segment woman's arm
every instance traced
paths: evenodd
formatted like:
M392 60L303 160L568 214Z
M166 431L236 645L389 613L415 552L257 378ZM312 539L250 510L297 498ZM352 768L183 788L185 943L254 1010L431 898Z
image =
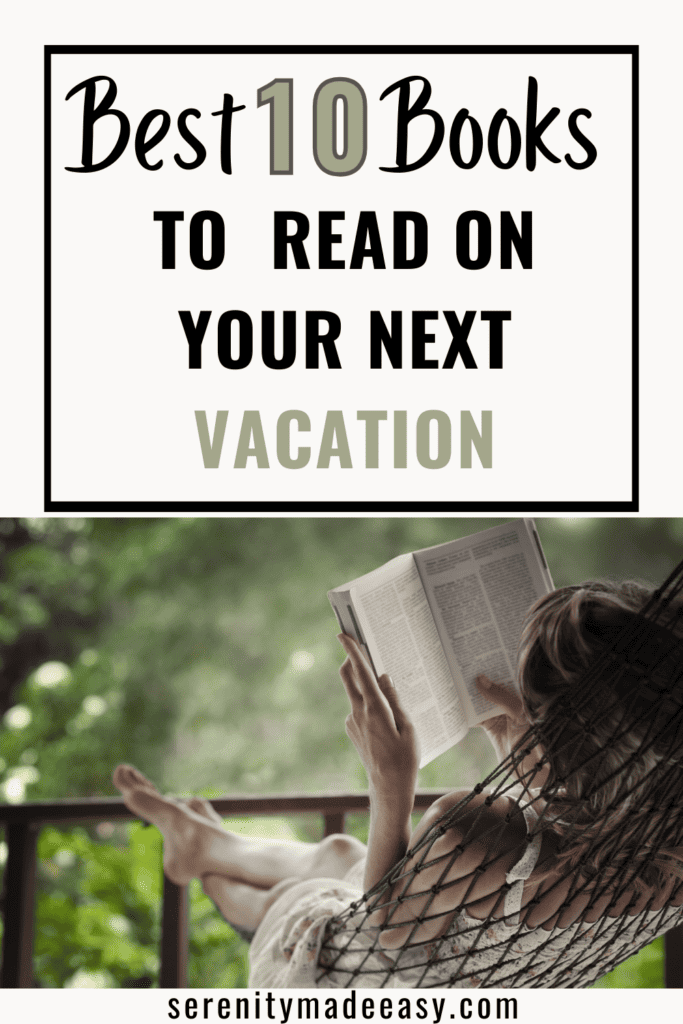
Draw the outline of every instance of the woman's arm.
M480 723L494 748L499 764L505 760L527 733L531 724L526 714L522 700L518 693L509 687L495 683L483 674L477 677L478 690L489 700L500 707L501 713L485 721ZM543 749L540 745L535 745L527 756L518 761L515 767L515 773L527 787L535 789L540 788L548 778L549 770Z
M364 886L367 892L405 855L411 832L410 816L412 811L419 760L419 750L413 726L403 709L389 676L376 677L353 639L342 634L339 639L348 657L339 671L353 710L346 720L346 731L356 748L368 776L370 799L370 826Z
M510 822L511 801L504 797L491 800L489 792L475 794L456 820L425 849L415 853L406 865L406 873L382 898L369 921L382 929L380 944L386 948L400 948L404 943L426 942L443 933L456 910L489 897L495 906L506 872L518 856L527 833L523 818ZM342 634L339 638L348 656L340 671L353 710L346 720L346 731L356 747L368 775L371 813L364 887L366 891L378 883L433 826L472 792L468 790L454 791L436 801L426 813L411 838L410 821L420 754L412 725L404 711L388 676L376 677L353 639ZM501 755L507 745L506 722L486 724L499 742ZM431 889L435 884L439 890L435 895Z

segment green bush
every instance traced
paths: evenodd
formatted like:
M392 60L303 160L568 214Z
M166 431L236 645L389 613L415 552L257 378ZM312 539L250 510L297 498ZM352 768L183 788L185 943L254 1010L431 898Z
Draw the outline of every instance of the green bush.
M343 656L334 639L337 628L326 598L327 590L367 571L398 554L482 529L494 521L475 519L56 519L0 520L0 717L0 798L11 802L116 795L109 776L117 761L134 762L162 788L184 794L361 791L367 784L343 728L348 704L336 672ZM105 823L71 830L44 829L40 839L36 939L36 980L42 986L88 985L120 986L157 984L161 845L154 829ZM682 520L644 519L539 520L539 528L556 585L605 574L660 579L678 557L683 534ZM245 948L195 885L192 900L190 984L209 987L242 985L246 983ZM491 765L491 749L475 729L464 742L423 770L419 785L443 788L476 783ZM599 983L600 987L661 985L662 945L660 940ZM319 822L294 822L291 826L302 839L319 837ZM363 837L367 819L360 815L350 824Z

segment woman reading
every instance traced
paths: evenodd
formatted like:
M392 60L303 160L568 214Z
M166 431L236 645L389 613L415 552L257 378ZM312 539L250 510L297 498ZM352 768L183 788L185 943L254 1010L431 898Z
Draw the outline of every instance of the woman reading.
M159 827L165 839L165 873L179 885L196 876L223 916L241 932L252 933L250 986L259 987L429 986L584 987L677 922L683 913L683 792L679 775L683 756L683 656L680 603L669 586L653 592L634 584L589 583L558 590L540 599L529 613L519 642L518 694L480 676L479 685L501 713L484 724L501 764L484 786L454 790L433 803L412 835L410 825L419 758L413 728L387 675L377 679L352 638L339 637L347 656L340 673L352 708L345 726L367 772L370 796L370 829L367 847L349 835L331 836L317 844L256 841L227 832L207 801L176 801L162 796L136 769L121 764L113 775L129 809Z

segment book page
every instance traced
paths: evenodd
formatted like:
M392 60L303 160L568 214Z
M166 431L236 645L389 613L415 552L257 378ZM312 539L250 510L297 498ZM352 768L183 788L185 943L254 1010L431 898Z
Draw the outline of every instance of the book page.
M354 589L358 592L365 590L371 591L390 580L399 579L406 573L410 574L414 573L414 559L412 553L397 556L373 571L342 586L329 591L327 595L334 611L341 631L354 638L377 674L382 674L383 670L377 670L372 652L367 643L365 630L361 628L357 611L354 607L352 593ZM376 643L373 647L376 652Z
M552 581L531 520L520 520L447 544L417 552L415 559L453 677L460 692L468 724L474 725L495 713L495 706L478 692L475 681L477 675L484 674L496 682L514 686L517 649L525 614L538 598L552 589Z
M356 582L350 589L353 609L377 674L387 673L391 675L402 703L415 726L421 748L421 767L460 740L468 730L467 722L418 572L413 556L409 555L403 560L396 560Z

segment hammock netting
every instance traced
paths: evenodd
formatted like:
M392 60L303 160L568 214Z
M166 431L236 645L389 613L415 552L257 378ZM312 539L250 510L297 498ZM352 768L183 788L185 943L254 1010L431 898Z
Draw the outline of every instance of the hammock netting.
M626 625L599 639L599 653L580 681L550 705L496 769L433 825L378 885L328 923L319 960L323 973L333 970L342 985L433 987L587 987L683 916L683 604L683 561ZM513 815L531 808L524 841L540 847L533 898L511 914L504 912L509 883L501 885L486 916L467 914L478 877L511 852L501 841L511 815L492 824L491 803L507 795L514 800ZM389 950L378 939L392 924L393 915L409 933L399 948ZM475 836L484 858L463 878L461 857L467 849L468 834ZM436 896L464 883L466 891L450 904ZM578 900L581 908L569 928L556 924ZM446 855L439 851L439 840L451 831L459 838ZM632 752L615 764L612 750L630 745ZM539 907L553 906L547 922L539 923ZM434 937L426 941L416 933L427 923ZM429 888L419 884L426 871L431 879ZM656 897L667 882L665 903ZM564 764L564 777L559 777L556 764ZM377 909L384 917L378 928ZM558 934L567 940L558 947Z

